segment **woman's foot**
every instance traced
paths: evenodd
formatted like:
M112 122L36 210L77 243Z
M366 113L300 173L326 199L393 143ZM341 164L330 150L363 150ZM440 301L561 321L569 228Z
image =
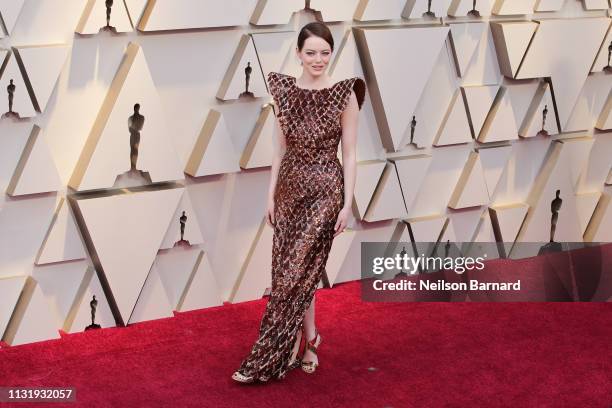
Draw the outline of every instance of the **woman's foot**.
M315 331L315 336L310 339L306 344L306 348L302 357L302 363L301 365L304 372L310 373L314 373L318 365L318 357L316 352L322 340L322 338L318 332L319 331Z
M302 357L302 362L310 362L314 363L318 365L318 358L316 354L311 351L307 349L304 354L303 359Z

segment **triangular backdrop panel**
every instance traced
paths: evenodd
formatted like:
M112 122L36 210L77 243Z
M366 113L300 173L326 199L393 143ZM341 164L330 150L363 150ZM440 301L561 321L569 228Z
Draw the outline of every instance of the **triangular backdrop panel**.
M584 234L584 240L587 242L612 242L612 199L610 195L606 193L602 194L587 228Z
M12 33L25 0L0 0L0 14L7 30L9 35ZM0 31L0 38L2 37L1 30Z
M474 23L454 24L450 24L451 35L455 59L459 73L461 76L466 72L468 65L478 48L478 45L482 37L484 32L487 28L487 24L483 22L478 22Z
M184 172L194 177L235 172L240 172L239 160L239 156L233 144L224 118L221 112L211 109L203 125L192 151Z
M411 119L409 113L415 111L422 92L437 60L441 49L444 45L449 31L449 27L420 27L412 28L369 30L364 28L363 33L372 64L373 74L376 78L378 91L374 94L379 94L384 112L389 135L382 135L385 147L392 151L397 150ZM403 63L407 61L398 61L398 55L406 55L409 60L418 60L419 64ZM387 46L392 43L401 44L400 48Z
M181 312L217 306L221 306L223 303L217 283L208 256L202 251L201 251L189 281L182 296L177 309Z
M551 203L556 195L556 190L560 190L560 198L563 200L557 223L554 239L557 242L580 242L582 237L574 189L571 183L570 171L567 165L571 148L568 144L561 142L552 142L545 162L531 187L527 201L529 210L517 237L517 242L549 242L551 226ZM523 248L516 246L513 250L515 254L522 254ZM525 255L536 255L537 253Z
M136 304L128 322L130 324L150 320L165 318L174 316L172 312L173 308L165 291L159 272L155 266L153 265L142 288Z
M515 77L532 38L538 26L535 22L527 21L529 22L496 22L491 24L491 27L495 42L500 68L502 72L506 77L513 78Z
M437 146L472 142L472 138L463 97L460 91L458 90L453 97L449 107L440 127L433 144Z
M598 202L601 196L601 192L596 192L594 193L582 193L576 195L576 203L578 211L580 224L582 233L584 234Z
M26 281L27 276L17 276L19 277L0 278L0 338L1 338L8 324Z
M66 45L52 45L54 46L34 47L17 47L15 49L22 62L33 90L37 106L40 112L44 112L49 100L58 80L60 74L65 64L70 48Z
M468 159L454 190L449 203L449 207L455 209L460 209L468 207L479 206L488 204L489 200L487 187L483 169L478 152L470 152Z
M106 197L80 199L76 201L105 277L108 282L118 309L119 317L124 323L128 321L169 225L170 219L174 214L183 191L182 187L167 189L114 195ZM130 273L124 273L128 269Z
M609 0L582 0L585 9L590 10L605 10L609 8L610 7Z
M74 306L75 299L80 296L82 285L84 279L91 269L86 261L80 261L76 262L64 262L41 266L36 266L32 271L31 275L38 283L53 315L58 323L58 328L63 327L64 323L69 317Z
M99 279L92 267L86 273L76 298L72 309L64 324L63 330L69 333L83 332L87 326L92 324L91 316L92 312L91 303L95 294L97 303L95 315L95 324L99 324L103 328L115 327L115 320Z
M247 80L248 82L248 91L252 97L259 97L267 94L263 73L260 68L258 56L252 39L250 35L244 34L241 38L228 68L217 93L217 98L224 101L238 99L243 93L247 92Z
M512 146L501 146L499 147L478 149L480 160L482 165L488 192L490 199L493 200L498 183L507 164L512 152Z
M612 129L612 90L611 90L607 101L602 110L600 114L597 122L596 127L601 130L608 130Z
M167 297L174 310L178 310L178 306L190 279L193 274L194 266L199 258L201 249L197 247L178 247L171 250L163 250L158 253L153 266L157 271L161 280Z
M358 217L362 218L365 214L386 165L386 161L371 160L373 161L357 162L357 173L354 197Z
M610 25L610 19L602 17L579 19L555 19L539 21L539 27L526 54L516 78L518 79L551 77L562 130L566 125L593 63L593 58L597 53Z
M7 194L14 196L50 192L56 191L62 188L62 184L54 160L41 130L38 126L34 126L22 153L13 175L7 189Z
M436 215L422 217L410 218L406 220L411 229L415 244L416 243L438 242L437 241L447 220L448 217Z
M181 230L181 223L180 219L183 215L183 212L185 212L186 219L183 239L189 242L192 246L201 244L204 242L198 219L197 218L197 213L194 208L188 190L185 190L174 215L171 220L168 229L161 246L160 249L168 249L173 247L181 238L180 234Z
M495 219L500 233L502 242L507 243L513 243L515 240L520 228L529 208L527 204L521 203L514 204L491 207Z
M12 346L31 343L51 339L56 339L60 338L59 331L59 324L56 317L52 312L49 304L45 298L41 289L37 282L29 277L21 294L13 315L2 340Z
M365 99L358 120L359 136L357 139L357 161L375 160L384 157L384 151L379 132L376 126L370 126L375 120L375 115L370 100L370 94L366 91ZM336 54L330 73L335 82L347 78L358 77L365 78L357 45L353 32L350 30L345 34ZM341 145L338 152L341 159Z
M165 117L165 112L142 51L137 44L131 43L127 48L125 57L113 81L90 134L83 149L69 185L79 191L112 187L118 175L122 174L130 170L130 131L127 120L134 114L134 104L140 104L140 114L144 116L144 122L140 137L136 168L149 173L153 182L180 180L184 178L171 138L171 129Z
M371 222L397 218L405 218L407 213L395 164L391 162L387 162L363 220Z
M64 198L62 198L50 227L41 247L35 263L38 265L82 259L86 257L85 249L82 243L79 232L72 213L69 206Z
M15 87L13 95L13 101L12 112L17 113L20 118L27 118L36 116L37 113L30 97L27 85L27 80L23 76L14 53L10 53L6 67L5 67L0 80L0 88L3 92L0 102L0 114L4 115L5 113L9 112L9 100L7 91L11 78ZM0 59L4 60L3 55L2 49L0 52Z
M475 209L456 212L450 214L450 219L453 230L456 235L456 242L464 243L473 241L473 238L476 232L480 219L484 210L481 208L475 208Z
M344 232L335 237L329 255L325 270L330 286L333 286L339 274L343 264L347 257L350 248L356 235L356 231L346 228Z
M509 93L507 88L501 87L489 112L478 137L478 141L484 143L518 139L518 131L514 112Z
M242 154L240 161L240 168L253 168L271 166L274 155L274 146L278 139L276 118L273 112L271 104L266 104L263 108L260 113L254 129Z
M272 262L271 258L273 239L273 229L267 225L264 218L261 223L256 237L249 251L249 253L240 271L240 275L235 283L229 302L235 303L259 299L263 296L266 289L271 286L271 275L270 270Z
M428 171L431 160L431 155L416 155L395 159L394 161L397 171L401 187L401 190L405 205L409 215L415 199Z
M554 135L558 133L557 120L554 103L549 84L543 81L539 86L522 123L519 134L524 137L530 137L537 136L541 131L546 131L548 136Z
M608 48L612 41L612 26L608 29L608 34L603 42L600 50L591 70L591 72L599 72L603 70L608 64ZM612 60L611 63L612 66Z
M266 78L269 72L280 72L288 56L292 45L296 38L296 33L293 31L281 31L279 32L253 33L251 36L256 47L259 63L261 64L262 70Z
M148 2L148 0L124 0L125 5L127 9L131 24L134 29L137 27L143 15Z
M469 118L473 132L472 134L474 138L478 137L487 117L487 115L494 101L499 89L499 86L471 86L461 88L466 103L469 110Z

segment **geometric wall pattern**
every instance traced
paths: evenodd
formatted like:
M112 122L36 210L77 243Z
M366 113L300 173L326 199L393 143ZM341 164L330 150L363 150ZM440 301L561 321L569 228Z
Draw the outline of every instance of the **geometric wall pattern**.
M90 302L94 294L98 301L96 321L104 327L120 326L173 315L173 313L259 298L268 290L272 232L263 220L277 128L265 79L271 70L299 77L301 70L293 52L300 27L316 17L328 22L336 43L329 74L336 80L357 75L366 79L368 93L359 117L357 175L351 225L334 243L322 285L358 279L360 241L407 240L548 241L551 201L559 189L563 200L556 232L557 241L612 241L612 69L607 66L612 38L612 9L609 1L548 0L478 1L474 14L472 0L433 1L429 15L427 0L260 1L256 0L115 0L108 23L104 0L74 0L68 7L53 0L0 1L0 188L0 336L5 344L14 345L59 337L59 331L80 332L90 323ZM249 93L244 93L247 62L250 66Z

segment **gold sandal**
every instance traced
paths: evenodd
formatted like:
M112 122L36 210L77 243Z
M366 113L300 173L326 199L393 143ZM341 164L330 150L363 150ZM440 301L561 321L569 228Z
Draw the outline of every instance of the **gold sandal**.
M315 337L311 340L306 342L306 349L311 351L314 355L318 357L316 351L320 344L322 340L322 338L318 332L319 331L315 331ZM313 361L302 361L301 366L302 370L310 374L314 373L317 367L318 367L318 363Z

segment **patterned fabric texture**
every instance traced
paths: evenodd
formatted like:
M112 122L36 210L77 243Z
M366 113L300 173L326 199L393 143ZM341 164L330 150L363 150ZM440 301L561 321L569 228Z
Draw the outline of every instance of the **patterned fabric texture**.
M274 213L275 219L272 254L272 287L259 330L259 336L250 353L242 362L239 371L246 376L253 376L260 381L266 381L273 377L283 378L287 372L300 364L300 357L290 364L293 349L297 343L305 314L309 307L318 284L323 275L333 239L334 228L338 215L344 204L344 179L342 166L337 156L339 143L342 135L341 116L347 105L353 89L361 109L365 96L366 87L363 79L356 77L340 80L330 87L319 89L305 89L297 86L295 77L271 71L268 75L268 86L275 103L275 112L286 140L287 148L280 165L278 179L274 194L275 206Z

